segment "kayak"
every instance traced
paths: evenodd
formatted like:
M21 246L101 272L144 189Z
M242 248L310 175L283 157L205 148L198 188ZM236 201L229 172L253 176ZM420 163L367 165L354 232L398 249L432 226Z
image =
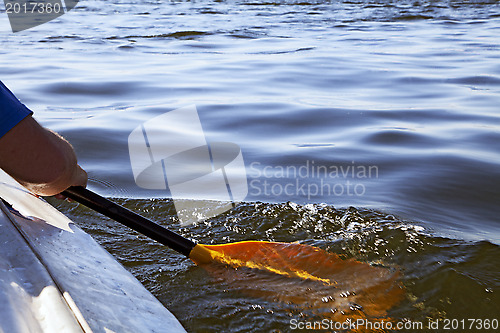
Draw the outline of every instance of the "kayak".
M93 332L98 333L121 332L186 332L175 316L167 309L129 272L122 266L105 250L69 219L43 200L30 193L0 169L0 254L0 332Z

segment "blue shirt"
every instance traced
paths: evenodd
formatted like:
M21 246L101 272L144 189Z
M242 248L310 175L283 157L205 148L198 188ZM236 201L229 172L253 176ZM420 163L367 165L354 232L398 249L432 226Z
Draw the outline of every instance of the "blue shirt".
M14 94L0 81L0 138L4 135L22 120L26 117L32 114L32 111L30 110L16 98Z

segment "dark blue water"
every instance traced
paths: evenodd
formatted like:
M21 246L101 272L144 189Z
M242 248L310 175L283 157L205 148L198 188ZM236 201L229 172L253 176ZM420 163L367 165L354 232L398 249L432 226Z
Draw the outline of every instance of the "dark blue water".
M442 261L439 256L447 257L453 270L454 256L464 251L463 265L473 265L476 252L490 262L499 261L500 223L500 5L498 1L198 1L189 2L123 1L82 1L75 10L50 23L19 33L1 33L0 78L33 110L38 121L64 135L73 143L82 166L90 173L90 187L104 195L135 199L135 207L149 213L150 198L165 198L165 193L140 189L133 181L126 139L133 129L156 115L188 105L196 104L208 141L231 141L241 146L249 184L248 206L258 200L270 206L257 208L256 216L270 208L286 211L286 201L313 207L355 207L363 223L384 225L385 216L394 216L399 223L411 225L423 247L414 254L393 244L394 257L388 258L416 272L420 261ZM238 211L231 218L241 224L240 229L229 226L224 218L202 228L185 230L186 235L205 241L210 234L219 242L254 237L287 241L321 239L324 248L338 250L327 230L296 234L285 232L274 238L270 230L285 230L302 219L269 219L259 232L250 229ZM427 306L459 316L461 302L442 307L434 305L457 292L445 290L446 280L435 281L435 300L416 287L415 296ZM372 234L359 233L357 245L349 243L357 229L354 225L337 238L376 256L375 245L366 245ZM498 268L489 275L473 278L475 284L499 293ZM191 330L206 328L204 321L194 323L185 318L183 309L173 308ZM180 297L154 281L146 284L159 294ZM400 316L426 317L426 311L403 309ZM156 270L158 262L132 271L148 280L141 270ZM436 273L421 272L408 280L410 284ZM132 267L139 265L132 255L120 258ZM286 327L270 319L267 326L287 331ZM407 238L390 233L375 239ZM381 216L371 221L366 209ZM465 276L470 276L482 269L475 266ZM326 216L313 214L312 220L317 222ZM182 266L183 282L190 277ZM468 284L458 279L453 281L464 288ZM491 304L483 309L498 309L498 303ZM222 316L217 310L206 317ZM478 303L491 296L480 296ZM220 331L229 329L221 323ZM130 251L125 244L121 251ZM219 291L210 291L218 298Z

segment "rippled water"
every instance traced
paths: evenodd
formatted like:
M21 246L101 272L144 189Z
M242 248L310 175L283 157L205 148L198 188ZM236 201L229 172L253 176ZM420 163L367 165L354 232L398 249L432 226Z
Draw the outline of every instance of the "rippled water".
M494 318L500 313L499 287L500 143L500 4L496 1L216 1L171 2L115 1L84 1L73 11L52 22L24 32L1 34L0 79L32 109L40 122L62 133L75 145L81 163L91 177L90 187L104 195L131 199L122 202L198 241L218 243L248 239L299 241L362 260L400 266L407 296L390 316L415 320L430 318ZM196 104L208 141L231 141L241 146L249 180L249 193L245 203L224 215L184 230L178 225L166 194L139 189L133 181L127 146L128 134L141 123L159 114L191 104ZM173 311L189 331L289 331L289 320L305 315L290 306L249 297L212 281L205 272L163 247L136 235L81 208L58 204L89 231Z

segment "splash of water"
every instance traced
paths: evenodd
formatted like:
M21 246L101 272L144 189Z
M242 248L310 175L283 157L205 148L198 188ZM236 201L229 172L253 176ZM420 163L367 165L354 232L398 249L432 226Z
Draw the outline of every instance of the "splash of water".
M398 281L399 274L398 270L375 266L352 259L342 259L337 255L312 246L296 243L288 243L247 241L220 245L202 245L203 255L192 256L194 262L201 265L218 281L249 296L295 305L299 309L337 321L355 320L361 318L373 320L389 320L387 311L400 302L404 295L404 290Z

